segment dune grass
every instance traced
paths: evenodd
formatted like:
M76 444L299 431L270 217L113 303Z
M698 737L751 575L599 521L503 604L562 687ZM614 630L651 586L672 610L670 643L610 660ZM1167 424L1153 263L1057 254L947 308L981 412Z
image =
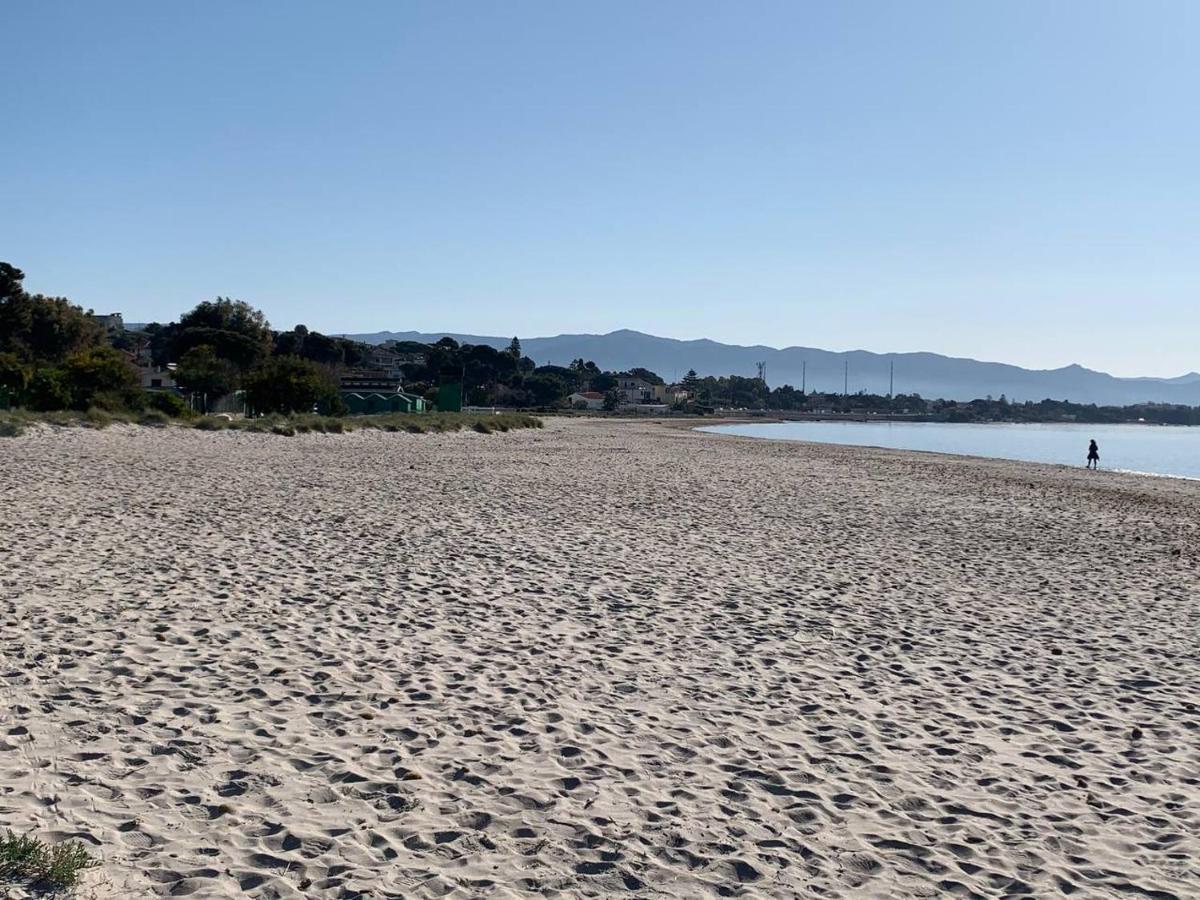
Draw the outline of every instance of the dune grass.
M286 416L278 415L247 419L228 419L217 417L202 417L183 424L202 430L217 430L228 429L284 436L309 433L340 434L366 429L417 434L451 432L467 429L482 433L503 432L523 428L541 428L543 423L538 417L520 413L485 414L469 413L428 413L424 414L390 414L332 417L313 414Z
M387 414L335 417L312 414L292 415L272 415L254 418L227 418L223 416L199 416L187 419L172 419L159 410L149 410L139 413L123 413L93 408L83 412L76 411L34 412L18 410L0 412L0 437L18 437L34 424L42 423L62 427L83 427L103 429L117 422L155 427L174 425L208 431L236 430L288 437L307 433L340 434L363 429L416 434L452 432L466 429L485 434L527 428L542 428L541 418L520 412L493 414L466 413Z
M18 835L8 830L0 841L0 877L11 879L30 879L54 888L67 888L77 884L81 871L99 864L80 843L72 841L52 845L28 835Z
M31 426L38 424L46 424L59 427L79 427L103 429L117 422L135 424L147 416L154 418L162 413L148 412L119 412L93 407L85 411L65 410L38 412L22 409L0 410L0 436L18 436Z

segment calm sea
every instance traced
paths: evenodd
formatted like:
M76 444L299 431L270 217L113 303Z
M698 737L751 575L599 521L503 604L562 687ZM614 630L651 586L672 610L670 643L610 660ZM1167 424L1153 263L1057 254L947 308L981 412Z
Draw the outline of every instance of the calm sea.
M791 440L936 452L1080 466L1084 465L1089 439L1095 438L1100 448L1100 466L1104 469L1200 479L1200 427L1133 425L894 423L890 422L792 422L712 426L698 430L778 440Z

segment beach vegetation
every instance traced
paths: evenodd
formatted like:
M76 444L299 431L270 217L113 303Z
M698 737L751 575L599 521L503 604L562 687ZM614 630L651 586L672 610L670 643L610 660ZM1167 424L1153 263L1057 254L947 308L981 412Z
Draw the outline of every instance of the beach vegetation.
M110 347L91 347L71 354L65 361L63 369L70 396L70 405L77 409L87 409L98 395L106 398L108 408L136 409L143 401L137 371L124 354Z
M340 411L341 402L337 385L329 371L315 362L296 356L277 356L269 359L249 374L244 383L246 401L249 407L256 412L289 414L319 410L326 412Z
M170 331L165 342L173 359L180 361L189 350L202 346L209 347L217 358L227 361L242 372L248 371L265 360L271 352L274 342L274 336L264 314L244 301L221 297L209 301L204 301L180 317L179 322L165 327Z
M82 309L63 298L27 293L23 288L24 273L9 263L0 262L0 352L12 354L28 365L59 365L71 354L90 347L103 346L105 339L104 330Z
M71 405L71 393L65 372L60 369L50 368L39 368L34 371L30 379L24 405L35 411L48 411L64 409Z
M9 395L18 396L24 392L27 386L30 375L29 369L15 353L6 351L0 353L0 390Z
M190 419L200 414L190 408L179 395L168 391L152 391L146 393L145 402L146 408L160 411L173 419Z
M87 400L87 409L99 409L117 415L128 413L139 413L145 406L145 400L140 389L131 391L100 391L90 396Z
M239 384L239 371L233 362L220 356L212 345L200 344L190 348L181 355L174 374L175 380L182 388L196 396L204 412L213 401L232 392Z
M82 871L99 864L79 841L70 841L51 845L30 835L17 835L9 829L0 840L0 877L11 879L27 879L52 889L69 888L77 884Z
M103 408L95 407L91 407L84 414L82 418L82 424L87 427L98 429L103 429L108 427L113 423L114 419L113 414Z

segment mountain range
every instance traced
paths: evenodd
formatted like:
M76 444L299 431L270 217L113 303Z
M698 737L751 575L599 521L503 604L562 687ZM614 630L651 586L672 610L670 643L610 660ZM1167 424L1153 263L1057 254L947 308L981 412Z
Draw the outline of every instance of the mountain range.
M822 392L841 392L848 383L849 392L887 393L894 373L894 392L957 400L1006 396L1011 401L1052 399L1086 403L1125 405L1146 402L1200 405L1200 373L1194 372L1174 378L1120 377L1074 365L1048 370L1031 370L1012 365L926 353L874 353L861 350L838 352L802 347L737 346L709 340L679 340L620 329L606 334L579 334L521 339L522 352L540 364L567 365L576 358L593 361L604 370L620 371L643 366L670 381L679 381L690 368L700 375L757 375L757 363L765 363L766 380L773 388L785 384ZM448 333L379 332L345 336L376 345L390 340L432 343L448 335L461 343L484 344L500 349L508 346L512 338Z

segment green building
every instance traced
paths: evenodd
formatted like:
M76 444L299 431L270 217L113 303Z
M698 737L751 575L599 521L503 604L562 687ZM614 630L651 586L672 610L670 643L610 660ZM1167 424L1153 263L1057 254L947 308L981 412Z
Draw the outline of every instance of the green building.
M442 412L462 412L463 391L461 382L442 383L438 389L437 409Z
M412 414L427 412L425 398L402 392L387 393L371 392L362 393L356 392L344 392L342 398L349 412L354 415L400 413Z

